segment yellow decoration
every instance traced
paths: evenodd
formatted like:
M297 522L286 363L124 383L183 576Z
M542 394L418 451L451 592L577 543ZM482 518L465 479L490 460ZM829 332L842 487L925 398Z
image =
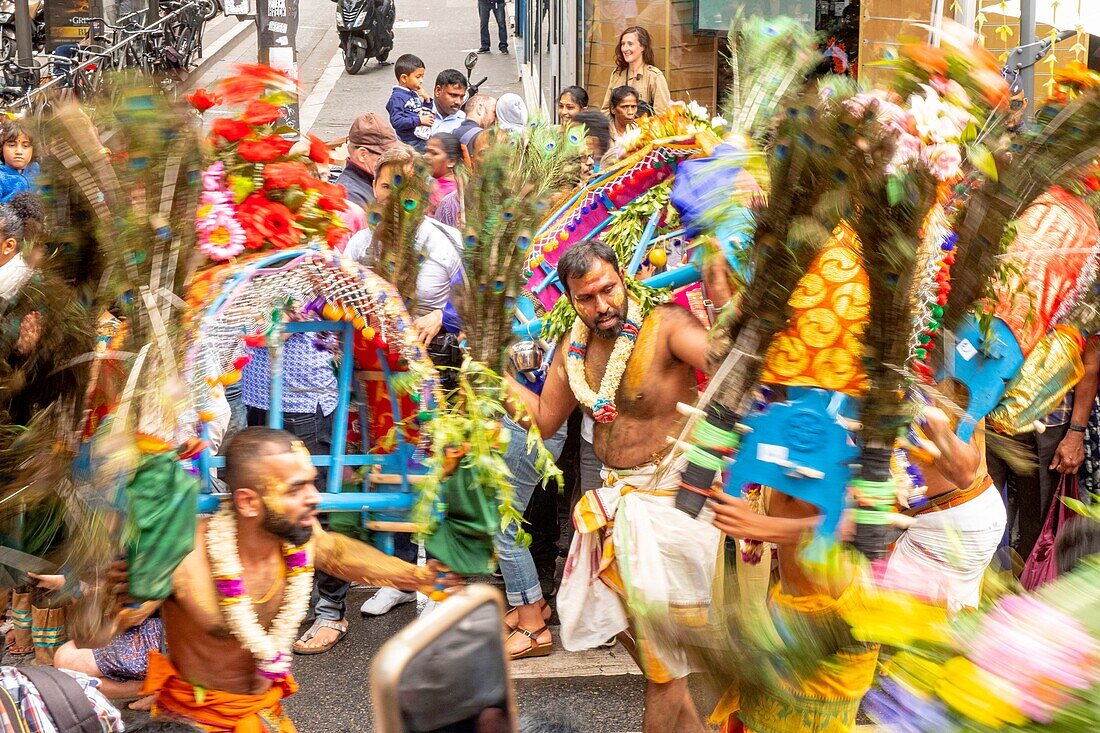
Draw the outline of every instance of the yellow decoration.
M655 267L663 267L667 262L667 251L662 247L657 247L650 251L648 257L649 263Z
M218 380L223 386L230 386L239 382L242 377L242 371L235 369L220 376Z
M371 341L375 338L376 332L373 327L368 326L360 330L365 340Z
M815 386L857 396L867 389L867 378L861 366L862 348L860 338L866 326L870 299L868 279L860 264L857 236L847 224L841 224L800 281L789 300L792 316L786 330L775 338L767 353L762 382L795 386Z
M342 310L327 302L322 309L322 314L326 320L333 321L341 320Z

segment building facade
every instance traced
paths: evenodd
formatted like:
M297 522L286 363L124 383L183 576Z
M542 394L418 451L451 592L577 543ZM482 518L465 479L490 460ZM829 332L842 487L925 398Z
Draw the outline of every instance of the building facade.
M1100 0L516 0L516 31L520 38L520 62L528 104L553 110L559 89L576 84L587 89L592 105L599 105L614 67L615 44L621 31L632 24L646 27L654 42L655 64L663 70L674 99L695 100L714 110L728 81L723 56L729 24L739 8L764 17L784 15L801 20L820 33L824 61L841 73L874 75L878 71L871 62L885 57L904 40L934 40L934 29L945 16L975 28L988 48L1009 63L1009 52L1024 40L1047 38L1056 29L1077 31L1061 42L1035 66L1034 85L1037 97L1046 95L1054 68L1074 58L1100 70L1100 39L1088 33L1100 34ZM1026 28L1021 26L1021 11L1031 22Z

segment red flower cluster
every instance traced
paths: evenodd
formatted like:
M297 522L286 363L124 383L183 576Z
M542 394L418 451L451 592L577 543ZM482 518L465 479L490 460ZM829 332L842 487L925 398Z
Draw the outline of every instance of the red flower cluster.
M301 246L308 241L335 247L345 243L350 233L339 215L348 207L345 189L315 178L310 162L323 165L330 162L329 150L323 141L312 135L308 136L308 154L291 154L295 142L281 134L286 128L280 126L284 106L297 97L296 83L284 73L261 65L239 65L235 75L218 82L215 93L199 89L187 98L200 112L222 103L239 106L235 116L215 119L210 124L210 141L217 157L224 166L223 185L235 209L234 216L245 232L245 247L250 250L283 249Z
M256 250L261 249L265 243L271 245L276 249L286 249L296 246L300 243L301 231L296 224L294 214L282 203L272 200L261 194L253 193L237 206L237 220L245 230L247 238L245 247Z

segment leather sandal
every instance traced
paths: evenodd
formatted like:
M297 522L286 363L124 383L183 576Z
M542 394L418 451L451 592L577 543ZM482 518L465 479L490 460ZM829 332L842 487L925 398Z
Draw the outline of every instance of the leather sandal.
M519 627L518 620L518 607L511 607L504 616L504 624L506 635L509 635ZM552 614L552 610L549 604L543 599L539 601L541 607L543 620L548 622ZM516 623L511 623L513 618Z
M528 647L520 651L510 653L509 658L512 660L537 657L543 657L548 655L552 652L553 640L542 643L537 642L537 637L544 632L548 630L548 626L544 625L535 631L530 631L521 627L517 627L511 635L520 634L528 638Z
M346 636L348 629L347 621L341 626L339 622L323 619L315 619L313 624L292 646L293 652L300 655L315 655L328 652ZM328 628L339 632L335 640L328 644L318 647L306 647L305 643L313 639L321 628Z

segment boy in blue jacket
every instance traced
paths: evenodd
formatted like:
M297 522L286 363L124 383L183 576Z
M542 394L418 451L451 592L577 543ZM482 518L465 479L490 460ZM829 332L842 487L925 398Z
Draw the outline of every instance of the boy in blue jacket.
M422 85L425 74L425 63L418 57L412 54L403 54L395 61L394 68L398 83L393 89L386 107L391 124L401 142L411 145L419 151L423 151L430 134L434 118L429 100L423 95Z

